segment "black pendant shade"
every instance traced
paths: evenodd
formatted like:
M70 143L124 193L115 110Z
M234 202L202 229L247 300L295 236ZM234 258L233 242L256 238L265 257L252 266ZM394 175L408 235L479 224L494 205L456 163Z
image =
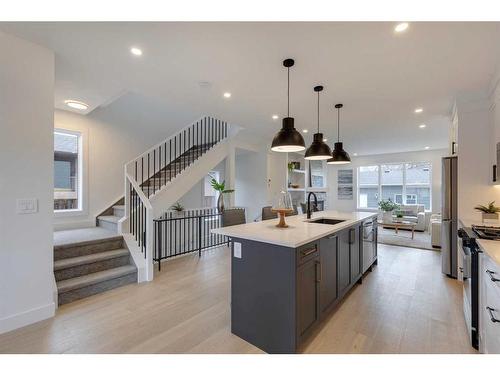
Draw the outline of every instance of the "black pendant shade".
M282 127L278 133L275 136L272 142L271 150L278 152L295 152L305 150L305 143L303 137L294 127L294 118L289 116L290 88L290 82L289 75L290 69L294 64L294 59L287 59L282 63L288 70L288 89L287 93L288 97L288 104L287 117L283 118L282 123Z
M282 119L282 127L273 139L272 143L271 150L279 152L294 152L301 151L305 149L305 145L304 140L302 136L294 127L294 118L288 117Z
M319 93L323 90L323 86L314 86L314 91L318 93L318 132L313 135L313 141L309 148L306 151L305 155L305 159L310 160L326 160L331 158L332 153L330 148L323 140L323 134L319 132Z
M351 162L351 160L347 152L343 149L343 145L342 142L336 142L331 157L327 162L329 164L347 164Z
M351 162L349 155L343 148L343 144L340 140L340 109L344 106L341 104L336 104L335 107L338 112L338 141L334 145L334 149L332 153L332 157L327 161L327 164L347 164Z

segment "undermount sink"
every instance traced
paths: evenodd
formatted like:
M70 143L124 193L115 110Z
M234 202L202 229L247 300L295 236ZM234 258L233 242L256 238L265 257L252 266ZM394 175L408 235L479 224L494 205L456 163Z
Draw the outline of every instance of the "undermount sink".
M319 218L321 219L312 220L308 222L313 223L325 224L334 225L344 222L345 220L332 219L324 218Z

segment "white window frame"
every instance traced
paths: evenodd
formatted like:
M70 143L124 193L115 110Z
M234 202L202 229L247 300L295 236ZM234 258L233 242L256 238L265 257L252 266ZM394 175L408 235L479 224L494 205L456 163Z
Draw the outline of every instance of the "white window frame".
M53 209L54 217L80 216L87 215L87 169L87 142L86 131L69 129L61 127L56 127L53 132L54 133L68 134L78 136L78 178L78 209L58 210Z
M429 170L430 180L428 186L430 190L429 199L430 197L430 205L429 209L425 209L426 212L432 212L432 162L423 160L425 161L413 161L399 162L381 163L362 165L357 167L357 179L356 183L357 187L357 195L356 200L357 210L364 211L378 211L378 208L370 208L360 207L360 201L359 197L360 191L360 180L359 176L361 167L378 167L378 193L379 199L382 195L382 166L395 165L403 165L403 186L402 195L405 199L404 198L402 205L406 204L406 199L407 195L415 195L417 194L406 193L407 186L406 175L407 164L429 163ZM415 187L415 185L410 185L410 187ZM417 197L415 200L418 201Z

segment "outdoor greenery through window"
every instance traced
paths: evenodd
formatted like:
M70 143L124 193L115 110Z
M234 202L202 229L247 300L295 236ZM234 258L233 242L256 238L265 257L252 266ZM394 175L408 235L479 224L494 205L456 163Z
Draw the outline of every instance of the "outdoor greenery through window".
M71 210L77 210L81 208L81 200L80 196L81 186L81 137L79 133L57 130L54 133L54 210L58 211Z
M431 210L431 162L416 162L410 163L385 164L358 167L358 208L363 208L376 209L378 206L378 201L382 199L390 199L395 203L404 205L409 204L423 204L426 210Z

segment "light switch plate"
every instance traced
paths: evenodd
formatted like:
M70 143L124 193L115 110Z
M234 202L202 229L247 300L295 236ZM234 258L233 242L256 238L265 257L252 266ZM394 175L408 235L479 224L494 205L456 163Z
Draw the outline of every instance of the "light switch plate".
M38 211L38 200L35 198L28 198L24 199L17 199L16 204L16 210L17 214L28 214L37 213Z
M235 242L233 244L234 257L237 258L242 258L242 252L241 243Z

